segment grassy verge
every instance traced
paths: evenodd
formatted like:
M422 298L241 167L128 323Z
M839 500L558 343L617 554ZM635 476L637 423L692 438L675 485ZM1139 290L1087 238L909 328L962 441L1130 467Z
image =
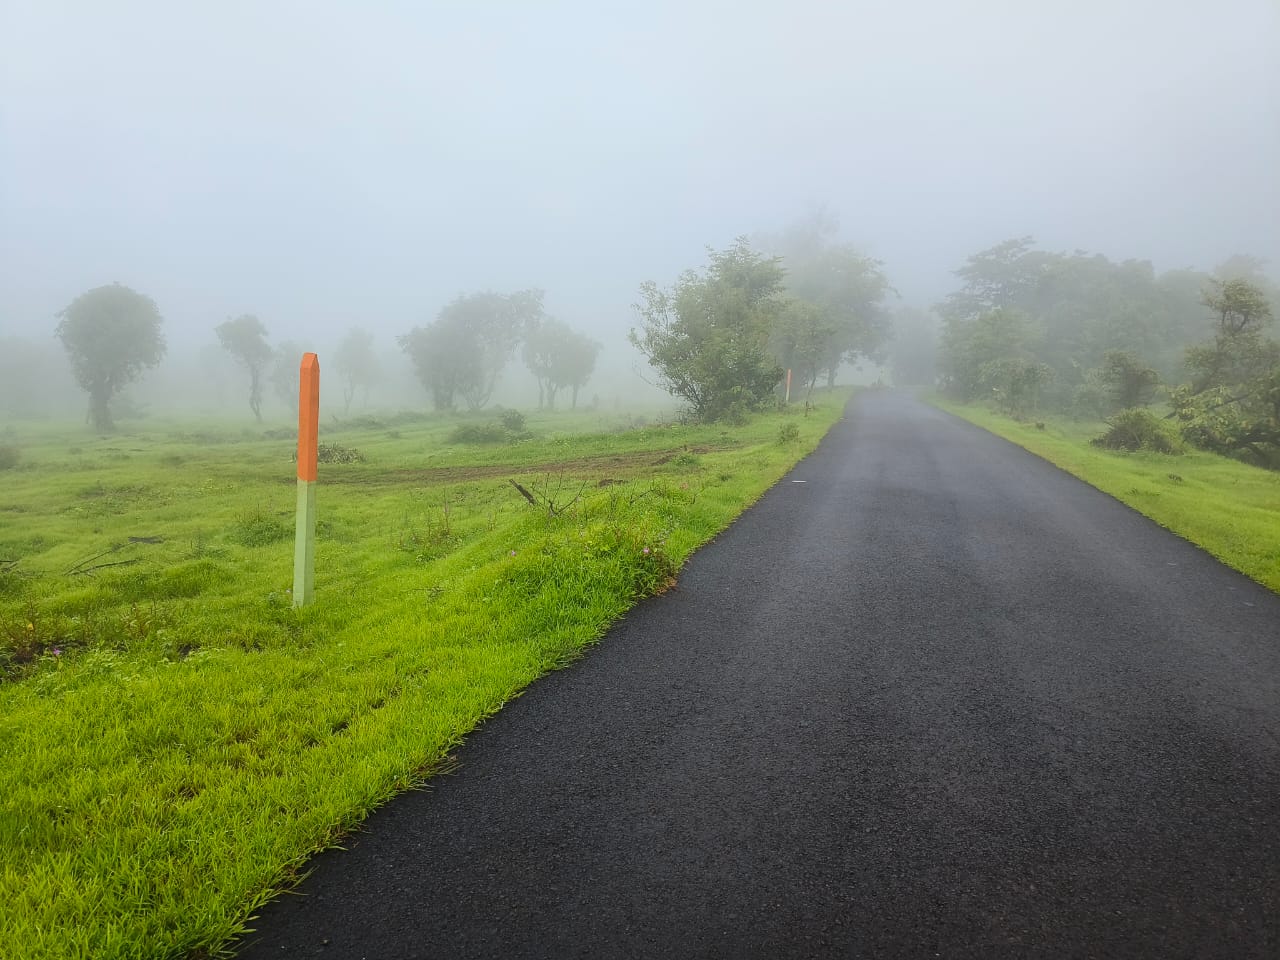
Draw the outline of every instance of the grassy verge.
M1045 421L1043 430L1034 424L1015 421L979 407L929 398L935 405L1019 445L1102 490L1274 591L1280 592L1280 475L1207 452L1191 450L1182 455L1111 452L1090 445L1089 440L1103 431L1103 425L1054 420Z
M0 742L0 955L39 958L175 957L217 952L270 894L288 886L310 853L333 843L378 804L425 778L471 728L539 675L569 661L639 598L663 590L691 552L725 526L816 443L838 418L848 393L826 394L813 416L765 415L742 427L642 426L582 415L534 420L524 440L478 446L447 443L459 421L366 419L327 429L321 440L359 451L365 460L320 466L317 604L295 612L290 599L294 490L288 432L173 425L92 441L73 431L9 432L21 463L0 477ZM514 478L540 502L535 508L509 482ZM798 438L783 441L783 424L799 427Z

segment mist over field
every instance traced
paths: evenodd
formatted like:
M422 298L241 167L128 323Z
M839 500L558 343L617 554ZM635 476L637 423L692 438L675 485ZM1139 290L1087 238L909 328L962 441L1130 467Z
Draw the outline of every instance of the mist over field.
M1263 259L1274 276L1280 250L1280 9L1270 0L1085 2L723 3L117 3L9 1L0 12L0 345L31 378L33 403L3 414L81 416L86 403L53 332L62 310L88 289L118 281L156 302L168 351L128 392L152 411L190 403L245 413L243 379L213 329L246 313L260 318L269 342L317 350L324 362L351 328L370 332L380 371L367 401L374 406L425 406L429 399L396 338L431 322L456 296L543 289L545 311L602 347L582 400L603 405L666 400L628 339L643 281L665 286L741 236L762 237L819 215L838 225L837 238L883 264L890 308L926 309L952 291L966 257L1009 238L1032 234L1043 248L1206 271L1240 252ZM492 401L531 406L538 390L518 354L503 372ZM266 390L266 410L283 417L289 407Z

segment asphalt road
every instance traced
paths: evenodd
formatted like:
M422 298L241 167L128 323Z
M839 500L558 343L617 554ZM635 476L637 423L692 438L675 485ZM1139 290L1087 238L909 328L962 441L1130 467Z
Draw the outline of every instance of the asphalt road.
M541 680L468 739L458 771L381 809L346 850L322 854L301 890L265 910L240 957L409 958L1160 957L1280 958L1280 599L1109 498L1009 444L900 394L866 393L818 450L685 568L676 590L639 606L579 664Z

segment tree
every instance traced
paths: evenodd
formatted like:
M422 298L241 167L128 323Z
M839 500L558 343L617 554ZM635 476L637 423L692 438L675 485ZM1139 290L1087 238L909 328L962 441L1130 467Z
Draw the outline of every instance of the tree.
M218 325L215 330L222 347L238 362L247 369L250 375L250 389L249 404L258 422L262 421L261 410L263 373L275 355L267 340L267 329L255 315L246 314Z
M425 327L417 327L397 339L401 347L411 358L420 381L431 392L436 409L452 409L460 396L471 410L483 409L491 397L498 376L527 330L542 320L543 291L532 289L503 295L489 292L461 296L443 308L435 321Z
M478 358L472 350L465 330L455 325L449 325L438 320L424 327L416 327L408 333L398 337L397 341L403 351L410 357L419 380L431 396L434 409L438 411L451 411L455 409L460 383L480 377L479 371L471 368Z
M579 392L589 381L594 370L602 345L588 336L575 332L557 372L558 385L571 390L571 408L576 409Z
M803 331L807 349L821 347L815 362L820 373L825 374L828 386L834 385L837 370L843 362L855 363L864 358L882 360L882 349L889 340L889 317L882 303L892 291L881 262L862 255L853 245L837 242L838 222L835 217L820 211L777 234L765 234L758 239L761 249L780 257L785 268L785 292L793 298L814 305L819 313L809 312ZM824 331L820 344L811 339L820 330ZM784 365L796 370L796 364L783 361Z
M95 429L106 432L114 428L110 406L112 398L145 370L158 364L164 355L166 346L161 330L163 320L154 302L149 298L117 283L95 288L81 295L60 313L56 333L71 360L77 382L90 396L89 417Z
M1187 363L1192 381L1175 389L1171 398L1173 413L1181 423L1184 437L1199 447L1243 458L1268 467L1280 466L1280 343L1262 335L1272 316L1270 305L1260 286L1239 277L1212 281L1204 293L1203 302L1213 313L1214 335L1209 343L1187 349Z
M705 272L686 271L668 292L649 281L641 286L642 303L636 305L642 327L630 331L629 338L657 371L661 385L688 404L695 418L706 420L738 416L765 403L784 373L767 349L783 306L782 288L784 272L778 257L764 257L751 248L745 238L740 238L725 251L708 250L709 264Z
M1266 295L1260 286L1246 279L1237 277L1226 279L1211 279L1203 297L1203 303L1213 311L1217 324L1219 337L1230 337L1259 330L1272 320L1272 310Z
M1025 307L1047 264L1047 256L1033 250L1035 242L1030 235L1007 240L972 256L954 273L964 282L961 289L948 295L938 309L947 321L967 321L996 310Z
M1112 350L1105 353L1100 373L1100 380L1110 392L1115 409L1125 409L1148 406L1154 398L1156 388L1160 381L1159 373L1144 364L1130 351Z
M1014 309L999 308L970 319L949 318L944 327L939 354L942 385L947 392L964 402L991 394L992 371L1000 368L989 366L1003 360L1029 361L1034 359L1034 332L1031 324L1025 315Z
M335 366L343 387L344 417L348 412L356 391L363 389L366 406L369 387L376 381L379 373L379 364L372 348L373 334L353 327L337 348Z
M793 380L806 387L806 401L810 397L819 375L828 369L833 342L838 334L837 322L829 313L817 304L804 300L792 299L785 302L777 321L771 341L772 351L782 366L793 371Z
M991 400L999 410L1015 418L1020 418L1035 410L1041 389L1052 380L1052 369L1046 364L1024 358L1007 356L983 363L978 380L989 392Z
M532 326L527 333L522 351L524 361L537 380L539 388L539 409L554 409L556 393L562 388L570 388L572 392L572 406L576 408L577 395L581 387L585 385L593 371L601 345L592 339L575 331L557 319L547 319Z
M1035 250L1030 237L1011 239L970 257L957 272L963 287L946 297L938 308L948 329L962 327L995 310L1014 310L1029 319L1037 333L1031 348L1036 360L1051 366L1054 376L1043 397L1051 405L1064 408L1073 403L1078 411L1101 416L1110 408L1110 388L1100 380L1104 358L1109 351L1124 351L1138 358L1164 378L1174 380L1181 372L1184 349L1198 337L1203 318L1198 292L1205 275L1184 270L1158 275L1150 262L1139 260L1117 262L1081 251L1054 253Z

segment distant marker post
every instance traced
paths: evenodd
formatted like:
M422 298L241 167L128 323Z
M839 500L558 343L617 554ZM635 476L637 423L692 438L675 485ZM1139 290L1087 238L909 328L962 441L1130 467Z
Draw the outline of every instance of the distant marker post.
M792 371L789 367L786 371L786 375L785 398L784 403L789 405L790 391L791 393Z
M299 419L297 460L297 510L296 514L293 601L295 607L311 603L314 597L315 536L316 522L316 491L318 444L319 366L316 353L305 353L301 361L300 370Z

